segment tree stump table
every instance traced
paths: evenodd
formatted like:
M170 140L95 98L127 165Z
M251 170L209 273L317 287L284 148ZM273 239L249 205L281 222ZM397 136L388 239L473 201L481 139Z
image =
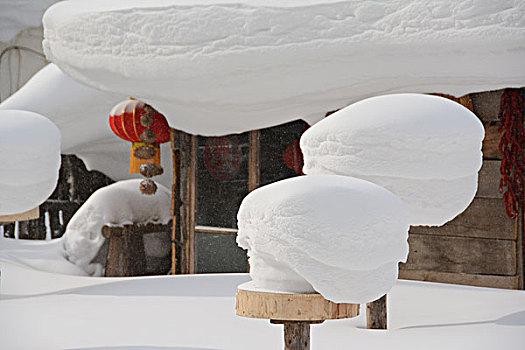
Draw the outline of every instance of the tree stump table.
M319 294L308 294L282 293L259 290L253 287L253 283L249 282L238 286L236 301L236 312L238 316L253 318L269 319L272 324L284 324L284 350L303 350L310 349L310 324L318 324L331 319L353 318L359 315L359 304L337 303L326 300Z

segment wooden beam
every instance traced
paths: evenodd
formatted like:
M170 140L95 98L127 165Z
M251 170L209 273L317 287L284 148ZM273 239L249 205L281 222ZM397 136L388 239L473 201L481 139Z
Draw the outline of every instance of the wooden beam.
M378 299L372 302L366 304L366 313L367 329L387 329L387 294Z
M480 170L478 178L478 189L476 195L477 198L494 198L501 199L504 195L499 191L499 187L501 176L500 169L501 161L497 160L489 160L485 159Z
M455 237L409 233L410 252L406 264L400 264L400 269L413 270L421 270L472 274L497 275L516 276L517 272L516 241L508 240Z
M254 130L249 132L249 193L260 186L260 158L259 135L259 130Z
M16 214L4 215L0 215L0 223L10 223L18 221L26 221L31 220L38 219L40 215L39 207L37 205L37 207L22 213Z
M516 223L517 247L517 260L518 282L518 289L525 290L525 271L524 273L525 268L524 253L524 239L525 234L524 221L524 208L525 207L521 206L519 215L516 219Z
M436 227L414 226L410 228L410 232L424 235L443 236L449 236L471 238L480 238L510 240L515 240L516 236L514 228L514 220L507 218L503 200L495 198L475 198L469 207L455 219L440 227ZM471 250L467 247L464 248Z
M399 279L415 280L433 282L468 285L493 288L512 289L518 289L519 285L519 278L517 275L513 276L489 275L458 273L445 272L422 270L416 270L400 269L399 274Z
M181 132L180 135L180 185L179 187L182 204L180 210L180 229L181 251L181 273L195 273L195 229L196 219L197 197L197 136Z
M170 132L170 139L172 154L172 166L173 170L172 189L172 201L171 205L172 217L171 244L171 274L176 275L177 259L177 244L176 246L178 227L178 218L180 218L180 207L181 203L180 192L180 141L177 137L177 131L171 127Z
M215 234L231 235L235 235L239 232L238 231L237 229L225 228L220 227L204 226L197 226L196 225L195 230L196 233Z

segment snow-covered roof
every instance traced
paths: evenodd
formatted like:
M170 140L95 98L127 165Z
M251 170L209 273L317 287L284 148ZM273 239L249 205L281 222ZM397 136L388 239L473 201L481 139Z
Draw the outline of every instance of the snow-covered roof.
M274 125L301 118L316 122L327 112L369 96L391 92L443 92L458 96L472 92L525 85L525 70L522 63L525 58L525 2L517 0L492 1L448 0L417 1L395 0L389 2L320 0L271 1L177 0L131 1L130 0L62 1L48 9L43 18L45 33L44 47L47 57L75 79L93 87L126 94L146 101L165 114L172 126L195 134L216 135L240 132Z

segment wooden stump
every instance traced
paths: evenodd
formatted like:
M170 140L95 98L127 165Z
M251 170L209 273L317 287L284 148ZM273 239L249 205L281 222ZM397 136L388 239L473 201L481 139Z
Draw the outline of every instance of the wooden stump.
M319 294L296 294L292 293L288 294L244 289L249 283L239 286L237 293L236 306L236 314L243 317L270 319L271 324L284 324L284 350L305 350L310 349L310 324L315 324L322 323L324 320L350 318L355 317L359 315L359 304L334 303L325 299Z
M367 303L366 310L367 329L387 329L387 296L386 295L373 302Z

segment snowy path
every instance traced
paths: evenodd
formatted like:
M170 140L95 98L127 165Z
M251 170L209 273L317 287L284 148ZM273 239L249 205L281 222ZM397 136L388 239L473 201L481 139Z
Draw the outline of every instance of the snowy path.
M282 329L264 320L244 319L234 315L236 285L249 280L246 274L229 274L132 278L96 278L62 275L39 271L22 266L3 255L0 259L2 273L0 294L0 349L109 349L114 350L193 349L282 349ZM389 301L390 331L371 331L363 329L365 322L363 315L351 320L329 321L312 327L312 349L426 349L522 349L525 342L525 292L404 281L400 281L391 291Z

